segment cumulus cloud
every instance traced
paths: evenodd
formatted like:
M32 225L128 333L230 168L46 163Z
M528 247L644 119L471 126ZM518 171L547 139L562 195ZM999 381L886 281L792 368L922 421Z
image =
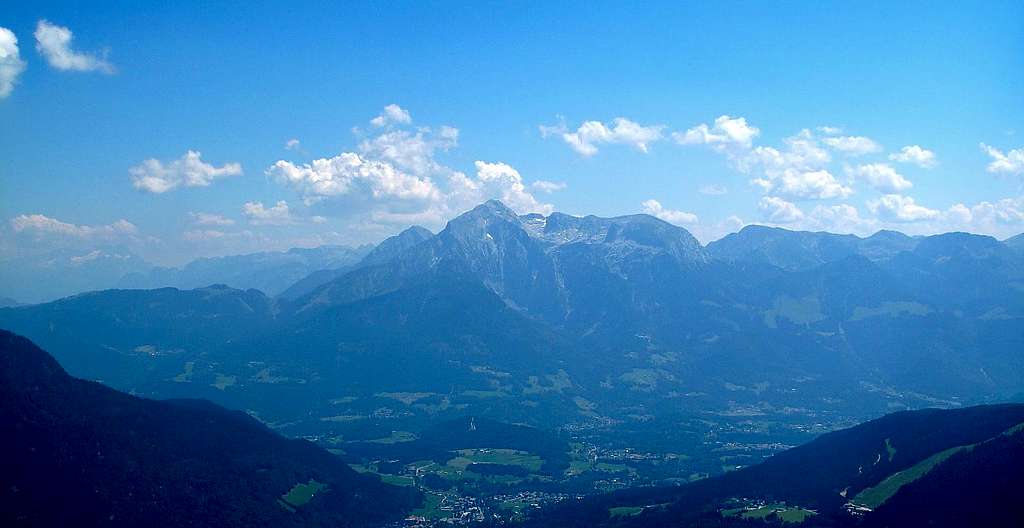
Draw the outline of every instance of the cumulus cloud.
M415 131L405 130L393 130L362 141L359 146L360 153L365 157L387 161L400 169L420 176L442 171L442 165L435 160L436 153L450 150L458 145L459 130L449 126L442 126L436 131L426 127L421 127Z
M564 188L564 184L546 181L528 183L516 169L507 163L479 161L474 163L475 175L469 175L447 166L437 159L440 154L458 146L459 131L452 127L404 127L389 121L390 126L375 136L362 139L356 151L301 164L281 159L266 169L266 174L273 179L298 191L318 216L345 217L359 225L359 229L368 232L387 226L415 224L438 228L448 219L488 199L499 199L518 212L551 213L553 206L538 200L530 191L551 192Z
M412 120L410 113L396 104L388 104L378 116L369 121L373 126L382 127L392 124L410 124Z
M625 118L615 118L609 125L599 121L587 121L583 123L574 131L568 130L564 123L554 126L539 126L542 137L556 136L560 138L578 153L584 156L591 156L597 153L601 145L621 144L630 146L642 152L647 153L649 149L649 144L663 139L662 130L666 127L659 125L645 126Z
M810 171L825 168L831 161L831 157L828 151L820 147L815 138L810 131L805 129L796 135L784 139L782 149L778 149L768 146L758 146L740 154L732 155L737 168L744 172L759 170L770 176L783 173L787 170Z
M403 172L388 162L368 159L356 153L346 152L334 157L317 159L311 163L298 165L281 159L266 170L268 175L300 191L309 204L328 197L349 196L374 199L389 198L403 200L432 200L439 192L430 178L416 176Z
M703 123L684 132L676 132L671 135L677 143L685 145L710 145L717 148L727 148L733 146L749 148L754 138L760 134L760 130L748 124L745 118L723 115L716 118L712 126Z
M701 186L698 190L699 193L710 196L717 196L724 195L728 193L728 189L724 186L713 184Z
M1024 174L1024 148L1010 150L1005 152L981 142L980 147L992 160L988 165L986 169L990 173L1017 175Z
M286 201L282 200L270 207L265 207L263 203L258 201L252 202L248 202L243 205L243 214L248 218L248 222L253 225L269 225L273 226L288 225L295 223L295 219L292 216Z
M300 140L296 138L293 138L286 141L284 147L287 150L296 150L300 148L301 144Z
M670 223L678 225L689 224L694 224L698 222L698 215L680 210L666 209L659 201L652 199L648 199L641 204L643 213L650 215Z
M873 219L861 217L857 208L849 204L838 204L829 206L821 205L816 206L808 216L807 229L822 230L839 233L865 233L877 231L877 222Z
M767 177L755 179L751 181L766 192L794 199L823 199L846 198L854 192L851 188L842 184L828 170L812 170L786 169L779 173L769 173Z
M135 188L144 191L158 194L173 190L181 186L190 187L206 187L218 179L242 174L242 169L240 163L228 163L218 167L202 161L200 152L189 150L181 158L165 163L155 159L147 159L140 164L128 170Z
M819 127L818 131L827 135L823 139L809 129L804 129L795 135L785 138L780 147L752 144L753 139L759 134L759 130L742 118L722 116L716 120L714 127L703 125L690 129L684 134L674 134L678 142L685 144L705 144L722 153L731 165L741 173L754 175L750 182L762 190L765 194L788 200L823 200L845 198L855 193L852 187L838 180L830 170L832 156L822 143L835 150L851 154L856 154L877 151L877 144L868 138L859 136L836 136L842 131L832 127Z
M828 151L821 147L810 130L805 129L799 133L784 140L782 149L766 146L758 146L745 150L727 152L727 156L736 168L742 172L760 174L750 181L766 193L779 197L798 200L846 198L853 193L853 189L839 182L827 168L832 159Z
M940 216L940 211L928 208L917 204L913 198L897 194L888 194L867 202L868 209L882 221L901 223L908 222L918 222L926 220L934 220Z
M918 145L903 146L898 153L893 153L888 156L890 160L903 163L910 163L923 168L933 168L937 163L935 153Z
M981 230L989 232L1016 233L1024 227L1024 197L1010 198L993 201L995 202L983 201L969 208L970 213L968 220Z
M882 149L881 145L869 138L862 136L837 136L823 138L822 142L835 150L854 156L877 152Z
M26 67L25 61L21 59L19 51L17 38L12 31L4 27L0 27L0 98L4 98L10 95L13 90L16 80Z
M549 194L555 192L563 190L567 188L567 184L563 182L554 182L543 180L538 180L531 183L530 187L536 191Z
M235 221L222 215L200 212L192 212L188 214L193 224L203 226L226 226L233 225Z
M788 224L800 221L804 218L804 213L794 204L776 196L766 196L761 198L758 204L758 208L766 221L777 224Z
M84 53L73 50L71 46L73 37L71 30L66 27L55 25L45 20L39 20L34 34L36 41L36 48L43 56L51 67L64 71L76 71L87 72L96 71L108 74L114 73L116 68L106 59L107 52L93 53Z
M532 212L546 214L550 214L553 210L553 206L539 202L526 190L523 180L519 172L508 164L500 162L492 163L477 160L474 165L477 171L476 181L471 183L478 188L479 196L475 201L482 201L488 198L495 197L517 212L524 213Z
M37 235L52 235L82 239L112 237L123 235L134 235L138 231L135 225L125 219L120 219L110 224L95 226L73 224L40 214L18 215L9 221L14 233L23 233Z
M847 167L847 174L850 176L866 183L876 190L888 194L892 194L901 192L912 187L912 183L897 172L890 165L883 163L874 163L862 165L855 167Z

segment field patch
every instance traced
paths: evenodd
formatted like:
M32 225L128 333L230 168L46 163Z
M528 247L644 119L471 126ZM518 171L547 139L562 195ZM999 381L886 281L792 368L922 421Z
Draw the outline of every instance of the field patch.
M863 490L855 496L852 502L874 509L881 505L891 497L903 486L923 476L934 467L954 454L970 446L958 446L938 453L905 470L896 473L886 478L876 486Z
M295 507L300 507L311 501L317 493L326 490L328 486L311 478L308 483L299 483L295 485L286 493L282 495L281 500L288 505Z
M537 473L543 464L543 458L524 451L520 451L509 449L497 449L481 448L479 449L465 449L457 451L458 456L448 461L447 465L464 471L471 464L494 464L518 466L522 467L531 473Z

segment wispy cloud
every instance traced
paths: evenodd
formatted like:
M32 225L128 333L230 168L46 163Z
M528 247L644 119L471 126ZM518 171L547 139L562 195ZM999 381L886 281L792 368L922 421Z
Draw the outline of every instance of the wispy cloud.
M181 158L166 163L156 159L147 159L140 164L128 170L135 188L147 192L159 194L174 190L182 186L189 187L203 187L211 185L215 180L242 174L242 166L238 163L227 163L219 167L202 161L200 152L189 150Z
M107 59L108 52L106 50L96 53L87 53L75 51L72 47L73 34L69 28L53 24L45 20L39 20L34 35L36 42L36 48L50 66L58 70L88 72L96 71L108 74L114 74L116 69Z

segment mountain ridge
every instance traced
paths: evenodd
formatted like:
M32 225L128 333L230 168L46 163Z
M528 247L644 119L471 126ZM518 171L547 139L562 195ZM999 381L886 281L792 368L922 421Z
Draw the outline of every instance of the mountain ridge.
M392 520L414 506L418 496L412 491L386 485L372 477L358 474L334 456L305 441L280 437L246 414L224 409L203 400L146 400L118 392L97 383L71 378L51 356L20 336L0 330L0 416L14 434L6 441L8 452L0 472L0 517L7 526L69 525L82 526L179 526L196 524L230 526L360 526ZM319 481L328 487L306 505L286 507L281 500L294 484Z

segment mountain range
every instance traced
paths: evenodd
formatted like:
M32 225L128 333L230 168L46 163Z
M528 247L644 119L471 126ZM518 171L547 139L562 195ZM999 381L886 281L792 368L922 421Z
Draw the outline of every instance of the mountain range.
M382 243L358 262L309 274L273 297L255 289L241 290L221 285L196 289L112 290L94 292L39 305L0 309L0 326L25 334L48 348L74 374L149 396L207 396L227 405L260 413L270 422L322 429L324 419L338 414L365 417L384 406L399 420L432 421L468 408L496 418L548 425L567 421L620 420L679 411L755 414L874 416L889 410L933 405L954 406L1003 399L1024 392L1024 324L1024 258L1015 244L961 232L918 238L885 231L867 238L751 226L704 247L684 229L645 215L610 218L518 214L492 200L456 218L437 234L414 228ZM421 395L410 403L386 396L397 392ZM342 409L329 402L341 399L352 402Z
M294 248L289 250L197 259L179 268L155 266L123 246L100 247L87 252L64 250L18 256L0 262L0 294L23 303L40 303L84 292L114 288L152 288L171 287L190 289L216 284L225 284L242 289L258 289L270 295L277 295L301 279L317 271L346 269L361 261L373 248L372 244L354 248L328 245L315 248Z

